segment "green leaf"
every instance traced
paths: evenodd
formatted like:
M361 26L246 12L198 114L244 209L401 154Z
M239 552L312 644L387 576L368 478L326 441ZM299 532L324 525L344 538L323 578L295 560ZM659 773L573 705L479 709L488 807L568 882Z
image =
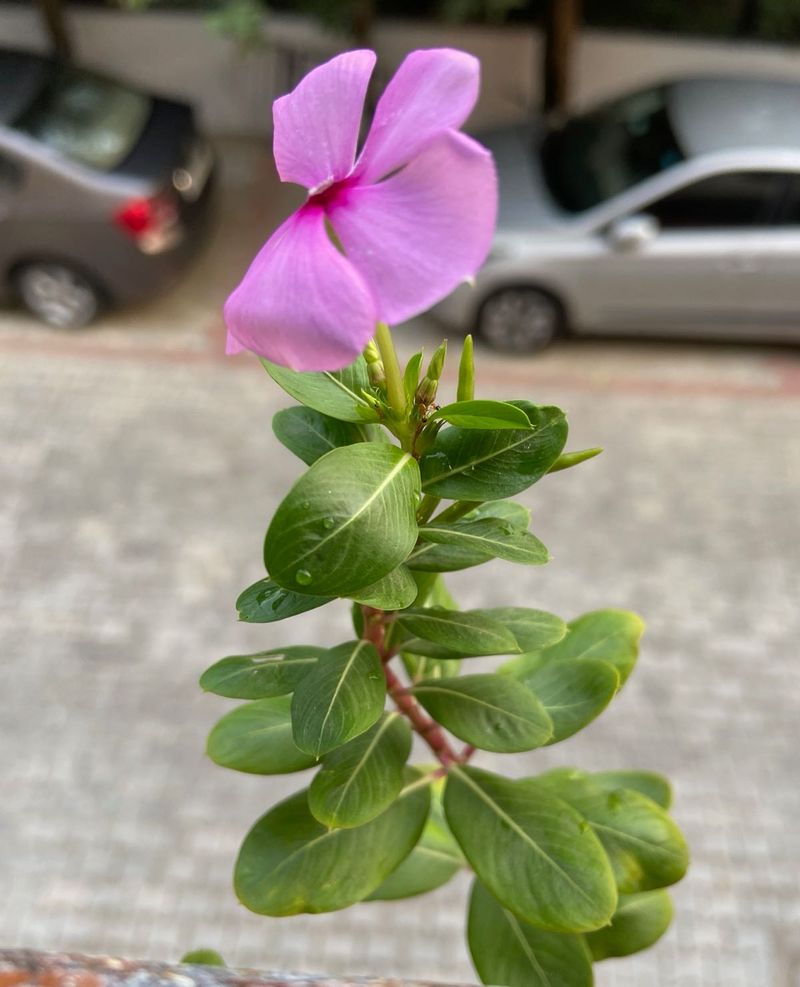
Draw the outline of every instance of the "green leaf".
M290 591L280 586L271 579L264 578L253 584L242 592L236 602L239 619L244 622L261 623L273 622L306 612L324 605L332 600L334 596L313 596Z
M563 659L544 662L539 668L518 676L518 680L530 689L540 700L553 721L553 734L548 743L553 744L568 738L590 723L607 707L617 692L619 685L619 676L615 668L607 662L593 659Z
M602 447L594 447L588 449L561 454L547 472L552 473L567 469L594 458L603 452Z
M201 948L184 953L179 963L184 964L216 966L226 966L225 962L221 954L211 949Z
M448 882L465 865L465 861L446 824L440 802L433 786L430 813L421 837L411 853L387 879L369 896L367 900L392 900L411 897L430 892Z
M348 595L382 578L398 566L410 552L417 538L416 507L419 495L419 474L415 459L391 444L362 443L332 451L314 464L298 481L278 508L267 533L265 545L265 561L271 577L283 587L316 594Z
M517 653L520 649L513 634L500 623L484 616L450 610L440 607L407 610L398 616L397 621L404 629L420 638L442 646L463 656L473 656Z
M559 408L525 408L532 429L476 430L450 426L439 433L431 449L424 454L420 461L423 489L428 493L455 500L493 500L512 496L526 489L543 476L557 458L566 440L567 426L563 412Z
M321 457L332 449L370 440L370 426L341 421L307 407L297 406L276 412L272 421L273 432L281 443L309 466Z
M261 363L273 379L291 396L307 407L336 419L350 422L377 421L379 416L362 395L363 391L370 391L366 361L360 355L353 364L341 370L333 372L296 372L261 358Z
M453 425L468 429L531 429L531 424L524 410L514 405L505 402L488 400L465 400L446 405L438 409L431 417L435 419L442 419Z
M631 895L620 895L618 906L610 925L589 934L585 939L595 961L599 961L607 958L627 956L650 947L667 931L673 917L673 908L669 894L662 889Z
M463 521L473 521L488 517L498 518L509 522L515 527L527 529L531 519L531 511L522 504L508 500L491 500L478 505L463 516Z
M207 754L218 765L247 773L262 774L281 774L303 770L314 765L314 758L298 749L293 739L289 697L276 697L243 704L222 717L210 733L207 744Z
M662 808L650 799L633 790L619 789L610 792L595 784L591 778L555 773L534 780L542 790L553 794L567 802L586 819L601 841L613 868L619 892L627 894L668 886L680 880L688 868L688 848L677 825Z
M476 880L473 885L469 906L467 936L473 963L483 983L503 985L510 987L592 987L593 979L591 957L582 936L544 931L524 921L505 908Z
M225 657L204 672L200 680L200 685L203 690L225 697L250 700L275 697L292 693L299 682L313 667L320 655L325 653L324 649L310 646L295 646L278 648L247 655Z
M374 646L362 640L341 644L320 657L311 672L300 681L293 695L291 710L295 742L300 749L318 758L368 730L379 719L385 703L386 685L380 658Z
M409 570L405 566L401 565L371 585L349 595L358 603L389 611L404 609L414 603L418 594L418 587Z
M429 791L425 786L407 789L387 810L365 825L349 829L329 829L315 819L308 808L306 791L299 792L274 807L254 825L243 842L235 867L234 886L239 900L249 909L260 914L276 916L327 912L345 908L362 900L379 886L413 849L425 824L430 801ZM416 777L409 771L406 778Z
M491 674L478 674L455 678L423 681L413 687L413 694L435 720L456 737L481 749L502 753L508 753L531 750L544 745L552 734L552 724L542 705L530 691L510 677Z
M567 626L561 618L547 612L530 608L514 607L497 607L499 608L479 609L467 611L496 621L504 625L514 636L521 650L530 651L536 648L543 648L559 641L566 634Z
M502 670L518 677L541 666L546 661L556 661L587 658L605 661L614 666L620 677L620 685L624 684L635 664L638 654L639 642L645 626L640 617L634 613L621 610L607 609L588 613L568 623L566 636L557 643L541 651L532 651L504 665Z
M473 767L452 767L445 787L444 806L447 820L469 863L492 894L507 908L528 922L552 931L569 932L589 931L607 924L615 909L617 896L612 869L599 839L578 813L566 803L527 781L513 781Z
M592 781L607 791L614 791L620 788L632 789L646 796L667 811L672 805L672 790L669 780L656 772L629 770L620 770L595 773L591 775Z
M419 536L423 541L452 546L463 546L503 560L530 565L542 565L551 559L547 548L533 535L498 519L485 518L477 521L459 521L452 524L438 524L434 521L419 529Z
M411 732L407 722L397 712L386 714L368 731L326 755L309 789L308 802L311 812L321 823L334 828L360 826L369 821L389 807L403 788L404 766L411 750Z
M472 544L462 543L450 545L438 545L432 542L417 543L406 563L412 570L424 572L444 572L455 571L478 565L491 560L493 556L487 551ZM511 501L488 501L471 510L461 518L463 522L475 521L491 517L509 523L514 527L526 530L530 521L530 511L522 505Z

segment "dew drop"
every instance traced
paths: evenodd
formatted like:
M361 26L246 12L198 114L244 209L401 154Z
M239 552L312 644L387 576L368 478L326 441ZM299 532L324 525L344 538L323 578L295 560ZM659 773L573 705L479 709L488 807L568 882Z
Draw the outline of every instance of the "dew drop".
M580 821L579 826L580 831L583 833L589 831L590 825L585 819Z
M328 517L323 520L323 529L329 530L333 528L335 524L335 519L332 517Z
M310 505L311 506L309 501L303 501L301 505L302 509L306 510L310 509Z
M303 585L308 585L312 580L312 575L308 570L302 569L297 572L295 577L298 584Z

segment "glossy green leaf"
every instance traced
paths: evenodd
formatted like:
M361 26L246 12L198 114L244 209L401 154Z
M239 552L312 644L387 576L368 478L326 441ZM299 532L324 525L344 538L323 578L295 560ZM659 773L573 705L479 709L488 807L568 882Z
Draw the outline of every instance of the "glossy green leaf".
M486 501L513 496L528 488L545 474L561 452L567 436L567 424L563 413L559 408L525 408L532 429L476 430L448 426L438 434L433 445L420 459L423 488L428 493L451 499Z
M293 738L290 714L290 701L288 697L277 697L243 704L225 715L213 728L207 741L207 753L214 762L221 766L244 772L258 774L282 774L306 769L314 764L314 758L298 749Z
M419 529L419 538L424 541L443 545L468 547L492 557L527 565L542 565L550 560L548 549L532 534L498 519L486 518L475 521L459 521L452 524L438 524L434 521Z
M276 412L272 421L273 432L281 443L309 466L323 455L336 448L370 440L370 426L357 424L336 419L304 406L296 406Z
M297 372L261 358L261 363L273 379L291 396L307 407L336 419L350 422L377 421L379 416L363 397L362 392L370 390L366 361L360 355L353 364L341 370L333 372Z
M672 805L672 788L667 778L655 772L631 770L620 770L595 773L591 774L592 782L607 791L612 791L622 788L632 789L646 796L667 811Z
M349 595L358 603L389 611L404 609L412 605L416 600L418 593L418 588L409 570L405 566L401 565L374 583Z
M413 694L435 720L456 737L481 749L502 753L509 753L530 750L545 745L552 733L552 723L542 705L530 691L510 677L493 674L477 674L454 678L423 681L413 687Z
M265 623L277 621L315 609L331 602L334 596L313 596L287 590L268 578L264 578L253 584L242 592L236 602L239 619L244 622Z
M494 608L471 610L467 612L491 619L503 624L514 636L520 649L527 652L534 649L547 647L563 638L567 630L567 625L562 619L550 613L532 608L514 607L498 607Z
M527 529L531 520L531 510L524 505L510 500L492 500L479 504L463 515L463 521L473 521L488 517L497 518L509 522L515 527Z
M491 560L493 556L483 548L463 541L459 544L441 545L430 542L419 542L405 563L414 571L429 572L451 572L475 566ZM490 518L498 519L524 531L530 523L530 511L522 505L508 500L486 502L471 510L461 519L465 523Z
M427 817L430 799L427 787L420 786L403 793L387 810L365 825L349 829L328 829L313 816L308 808L306 791L302 791L275 806L253 826L243 842L235 867L234 886L239 900L249 909L260 914L276 916L327 912L345 908L362 900L379 886L411 851L417 842Z
M557 643L543 650L524 654L503 666L503 671L518 676L522 675L539 667L546 661L589 658L605 661L614 666L620 677L620 684L624 684L635 664L638 654L639 642L645 626L640 617L634 613L622 610L608 609L587 613L568 623L566 635Z
M594 447L588 449L561 454L547 472L552 473L567 469L594 458L603 452L602 447Z
M391 444L362 443L333 450L313 465L297 482L277 510L267 533L265 545L265 561L271 577L285 588L317 594L348 595L382 578L398 566L410 552L417 538L416 508L419 495L419 473L415 459Z
M439 607L414 609L401 613L397 619L398 623L411 634L449 649L464 656L472 656L516 653L520 650L514 635L500 623L484 616L454 611Z
M374 818L390 806L403 788L404 768L411 749L411 733L407 722L396 712L386 714L366 732L326 755L309 789L308 802L310 810L317 819L327 826L336 828L360 826Z
M369 896L367 900L393 900L411 897L427 893L447 883L465 866L465 861L447 826L435 786L433 786L430 813L421 837L411 853L387 879Z
M442 406L431 417L435 419L442 419L453 425L468 429L531 429L531 424L524 410L514 405L505 402L488 400L465 400Z
M291 710L295 742L300 749L318 758L368 730L379 719L385 703L386 685L380 658L374 646L362 640L345 643L332 649L320 657L312 670L300 681L293 695Z
M688 849L678 826L662 808L650 799L633 790L619 789L610 792L595 784L590 777L554 773L535 780L543 790L553 794L567 802L586 819L601 841L611 863L620 893L627 894L664 887L679 881L684 875L688 866Z
M475 968L483 983L511 987L591 987L593 980L591 957L583 937L542 930L519 918L498 902L477 879L473 884L469 907L467 935L470 952Z
M309 646L294 646L278 648L247 655L225 657L206 670L201 677L199 686L206 691L225 697L252 700L280 696L292 693L300 680L311 670L319 656L325 653L325 649Z
M598 928L608 922L616 906L617 894L612 871L604 849L593 830L571 806L528 781L514 781L471 767L452 767L445 788L444 807L451 830L481 881L506 908L533 924L552 931L580 932Z
M553 734L548 743L557 743L573 735L594 720L610 703L619 688L619 676L615 668L607 662L593 659L563 659L556 661L546 661L539 668L519 676L518 680L530 689L539 699L553 721Z
M596 962L607 958L627 956L650 947L667 931L673 916L672 902L668 893L660 889L632 895L620 895L618 906L610 925L588 934L585 940Z

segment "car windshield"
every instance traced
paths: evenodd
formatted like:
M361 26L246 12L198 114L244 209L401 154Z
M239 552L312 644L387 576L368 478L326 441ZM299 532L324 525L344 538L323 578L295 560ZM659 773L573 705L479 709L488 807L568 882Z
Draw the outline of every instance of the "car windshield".
M17 120L15 126L67 158L94 169L108 171L115 169L128 157L141 136L151 111L152 101L145 95L130 90L112 81L93 74L67 67L59 67L53 73L32 102Z
M550 192L561 207L571 212L579 212L593 207L682 160L684 156L672 131L667 110L667 87L658 88L628 96L607 104L589 113L569 119L562 127L550 131L541 146L541 157L544 174Z

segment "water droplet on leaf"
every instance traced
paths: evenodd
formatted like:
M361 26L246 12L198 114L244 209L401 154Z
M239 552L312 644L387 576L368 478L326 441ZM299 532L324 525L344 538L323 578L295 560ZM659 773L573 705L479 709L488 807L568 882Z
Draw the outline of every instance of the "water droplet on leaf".
M303 585L308 585L312 580L312 575L308 570L302 569L297 572L295 577L298 584Z
M326 517L323 522L323 526L327 531L334 527L335 523L335 519L332 517Z

